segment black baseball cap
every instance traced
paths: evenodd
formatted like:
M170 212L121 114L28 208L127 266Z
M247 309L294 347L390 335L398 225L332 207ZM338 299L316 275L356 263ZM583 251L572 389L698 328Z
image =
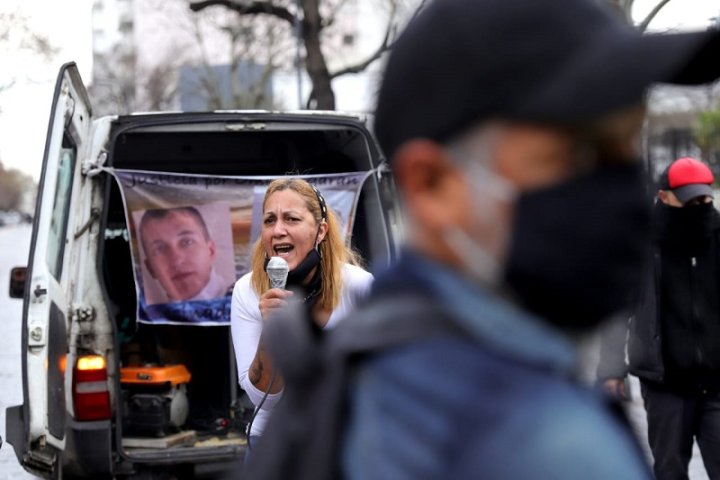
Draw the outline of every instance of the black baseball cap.
M427 138L441 142L484 120L492 119L565 124L591 120L641 102L648 87L657 82L690 85L706 83L720 76L720 31L642 35L595 0L435 0L412 21L398 39L391 52L379 91L375 115L375 133L386 155L391 158L399 145L412 138Z
M708 166L700 161L689 157L684 157L673 162L664 170L659 179L659 188L662 190L671 190L681 202L685 203L695 198L702 196L713 196L712 185L714 181L714 177L712 172Z

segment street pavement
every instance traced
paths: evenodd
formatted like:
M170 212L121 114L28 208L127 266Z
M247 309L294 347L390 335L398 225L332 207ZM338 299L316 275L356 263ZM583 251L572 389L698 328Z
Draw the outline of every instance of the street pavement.
M31 232L31 227L27 225L0 226L0 310L1 314L0 319L0 432L2 432L3 444L0 450L0 480L37 478L24 471L18 462L11 445L5 442L5 411L8 406L21 404L23 397L20 353L21 347L21 329L22 301L8 298L9 271L13 266L26 266Z
M632 394L632 400L627 406L627 414L645 452L649 462L651 462L652 456L648 445L647 436L647 423L646 416L641 397L639 380L635 377L630 377L630 382ZM689 468L689 478L692 480L708 480L697 445L695 443L693 454Z

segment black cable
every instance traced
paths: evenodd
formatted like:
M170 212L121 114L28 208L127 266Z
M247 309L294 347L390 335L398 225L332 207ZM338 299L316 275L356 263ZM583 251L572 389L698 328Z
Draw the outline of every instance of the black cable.
M248 450L252 449L250 442L250 434L252 426L257 415L269 395L277 375L277 371L273 371L269 384L260 402L255 408L246 428L245 432ZM312 318L311 309L317 300L317 296L320 292L321 279L320 270L319 267L309 285L313 287L313 290L301 301L307 306L309 318ZM315 322L311 322L311 325L316 326Z
M274 371L271 377L270 382L260 402L255 408L250 420L247 425L245 433L246 437L247 446L248 450L251 450L250 438L250 434L252 426L256 416L266 400L269 395L277 375L277 372Z

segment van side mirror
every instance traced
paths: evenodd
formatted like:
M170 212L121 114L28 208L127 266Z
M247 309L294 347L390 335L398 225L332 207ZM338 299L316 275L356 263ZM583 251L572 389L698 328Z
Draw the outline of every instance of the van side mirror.
M22 299L24 296L27 272L27 267L13 267L10 272L9 295L12 298L18 298Z

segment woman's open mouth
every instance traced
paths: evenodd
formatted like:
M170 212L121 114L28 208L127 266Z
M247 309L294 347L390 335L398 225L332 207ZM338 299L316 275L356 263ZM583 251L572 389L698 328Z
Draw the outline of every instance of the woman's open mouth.
M278 244L273 247L276 256L283 257L287 257L294 248L294 246L289 244Z

